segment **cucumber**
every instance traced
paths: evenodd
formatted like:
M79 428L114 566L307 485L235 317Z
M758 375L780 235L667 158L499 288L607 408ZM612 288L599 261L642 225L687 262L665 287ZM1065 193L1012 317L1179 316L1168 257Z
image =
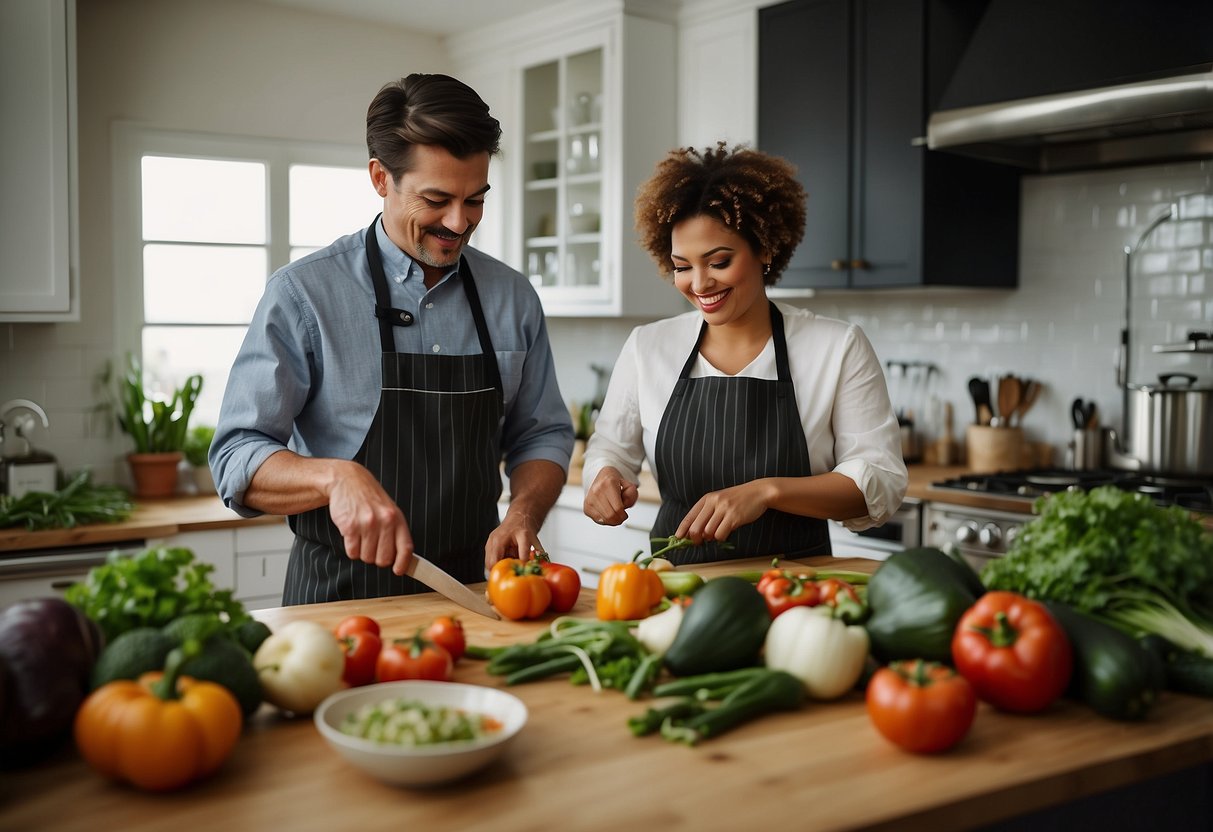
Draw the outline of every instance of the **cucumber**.
M1158 697L1165 680L1163 664L1159 656L1125 633L1064 603L1045 600L1045 605L1067 634L1073 649L1074 665L1068 694L1090 706L1096 713L1109 718L1123 720L1139 720L1145 717Z
M1164 665L1167 689L1175 691L1209 698L1213 698L1213 660L1202 655L1182 649L1163 637L1152 634L1141 639L1142 644L1162 659Z
M732 576L724 576L710 581L693 594L690 606L686 609L674 640L664 657L667 667L675 676L687 676L732 670L755 664L758 660L771 620L766 603L753 585L743 579Z
M900 659L922 659L952 663L951 644L955 627L961 616L975 603L980 585L971 569L966 570L941 550L931 547L922 547L894 553L880 565L869 581L867 599L871 614L865 623L871 642L872 652L884 662Z

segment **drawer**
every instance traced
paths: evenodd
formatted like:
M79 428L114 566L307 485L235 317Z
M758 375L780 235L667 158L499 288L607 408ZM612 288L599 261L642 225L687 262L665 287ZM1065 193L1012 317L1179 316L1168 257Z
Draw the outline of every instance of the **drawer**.
M280 604L285 582L290 551L241 555L236 558L236 595L237 599L254 598L260 596L276 596Z
M235 531L235 550L237 554L256 552L268 552L289 551L293 545L294 535L285 521L274 524L258 524L245 527L238 527Z

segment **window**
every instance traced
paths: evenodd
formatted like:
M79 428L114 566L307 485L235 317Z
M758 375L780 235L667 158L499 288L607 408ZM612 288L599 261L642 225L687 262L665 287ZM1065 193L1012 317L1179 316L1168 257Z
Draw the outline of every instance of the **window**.
M368 180L365 149L278 141L181 134L120 125L115 130L115 156L117 327L120 351L140 354L151 389L171 390L192 373L201 373L205 383L190 424L215 424L228 374L269 274L284 264L325 246L341 236L366 227L383 205Z

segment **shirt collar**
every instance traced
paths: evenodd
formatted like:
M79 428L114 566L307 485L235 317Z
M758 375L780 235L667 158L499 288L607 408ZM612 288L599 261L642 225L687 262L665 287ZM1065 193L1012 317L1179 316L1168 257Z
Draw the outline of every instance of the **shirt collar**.
M412 279L419 281L423 281L423 273L420 265L412 258L402 250L389 238L383 225L382 216L376 223L376 238L381 252L384 271L386 279L395 283L402 283L407 280ZM445 282L451 275L458 271L457 265L443 275L439 283Z

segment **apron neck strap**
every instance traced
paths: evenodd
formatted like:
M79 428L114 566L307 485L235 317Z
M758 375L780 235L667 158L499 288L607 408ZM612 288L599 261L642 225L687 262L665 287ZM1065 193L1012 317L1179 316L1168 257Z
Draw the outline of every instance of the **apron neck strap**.
M791 382L790 368L782 313L778 309L774 302L768 300L769 310L777 369L777 377L780 382ZM679 375L679 383L689 378L692 369L699 355L700 348L708 327L705 319L701 326L695 343ZM784 395L782 387L779 396Z
M389 316L390 308L390 297L377 238L376 228L383 214L379 214L367 229L365 237L366 254L376 301L376 308L375 312L379 327L382 352L396 352L393 331L393 323Z

